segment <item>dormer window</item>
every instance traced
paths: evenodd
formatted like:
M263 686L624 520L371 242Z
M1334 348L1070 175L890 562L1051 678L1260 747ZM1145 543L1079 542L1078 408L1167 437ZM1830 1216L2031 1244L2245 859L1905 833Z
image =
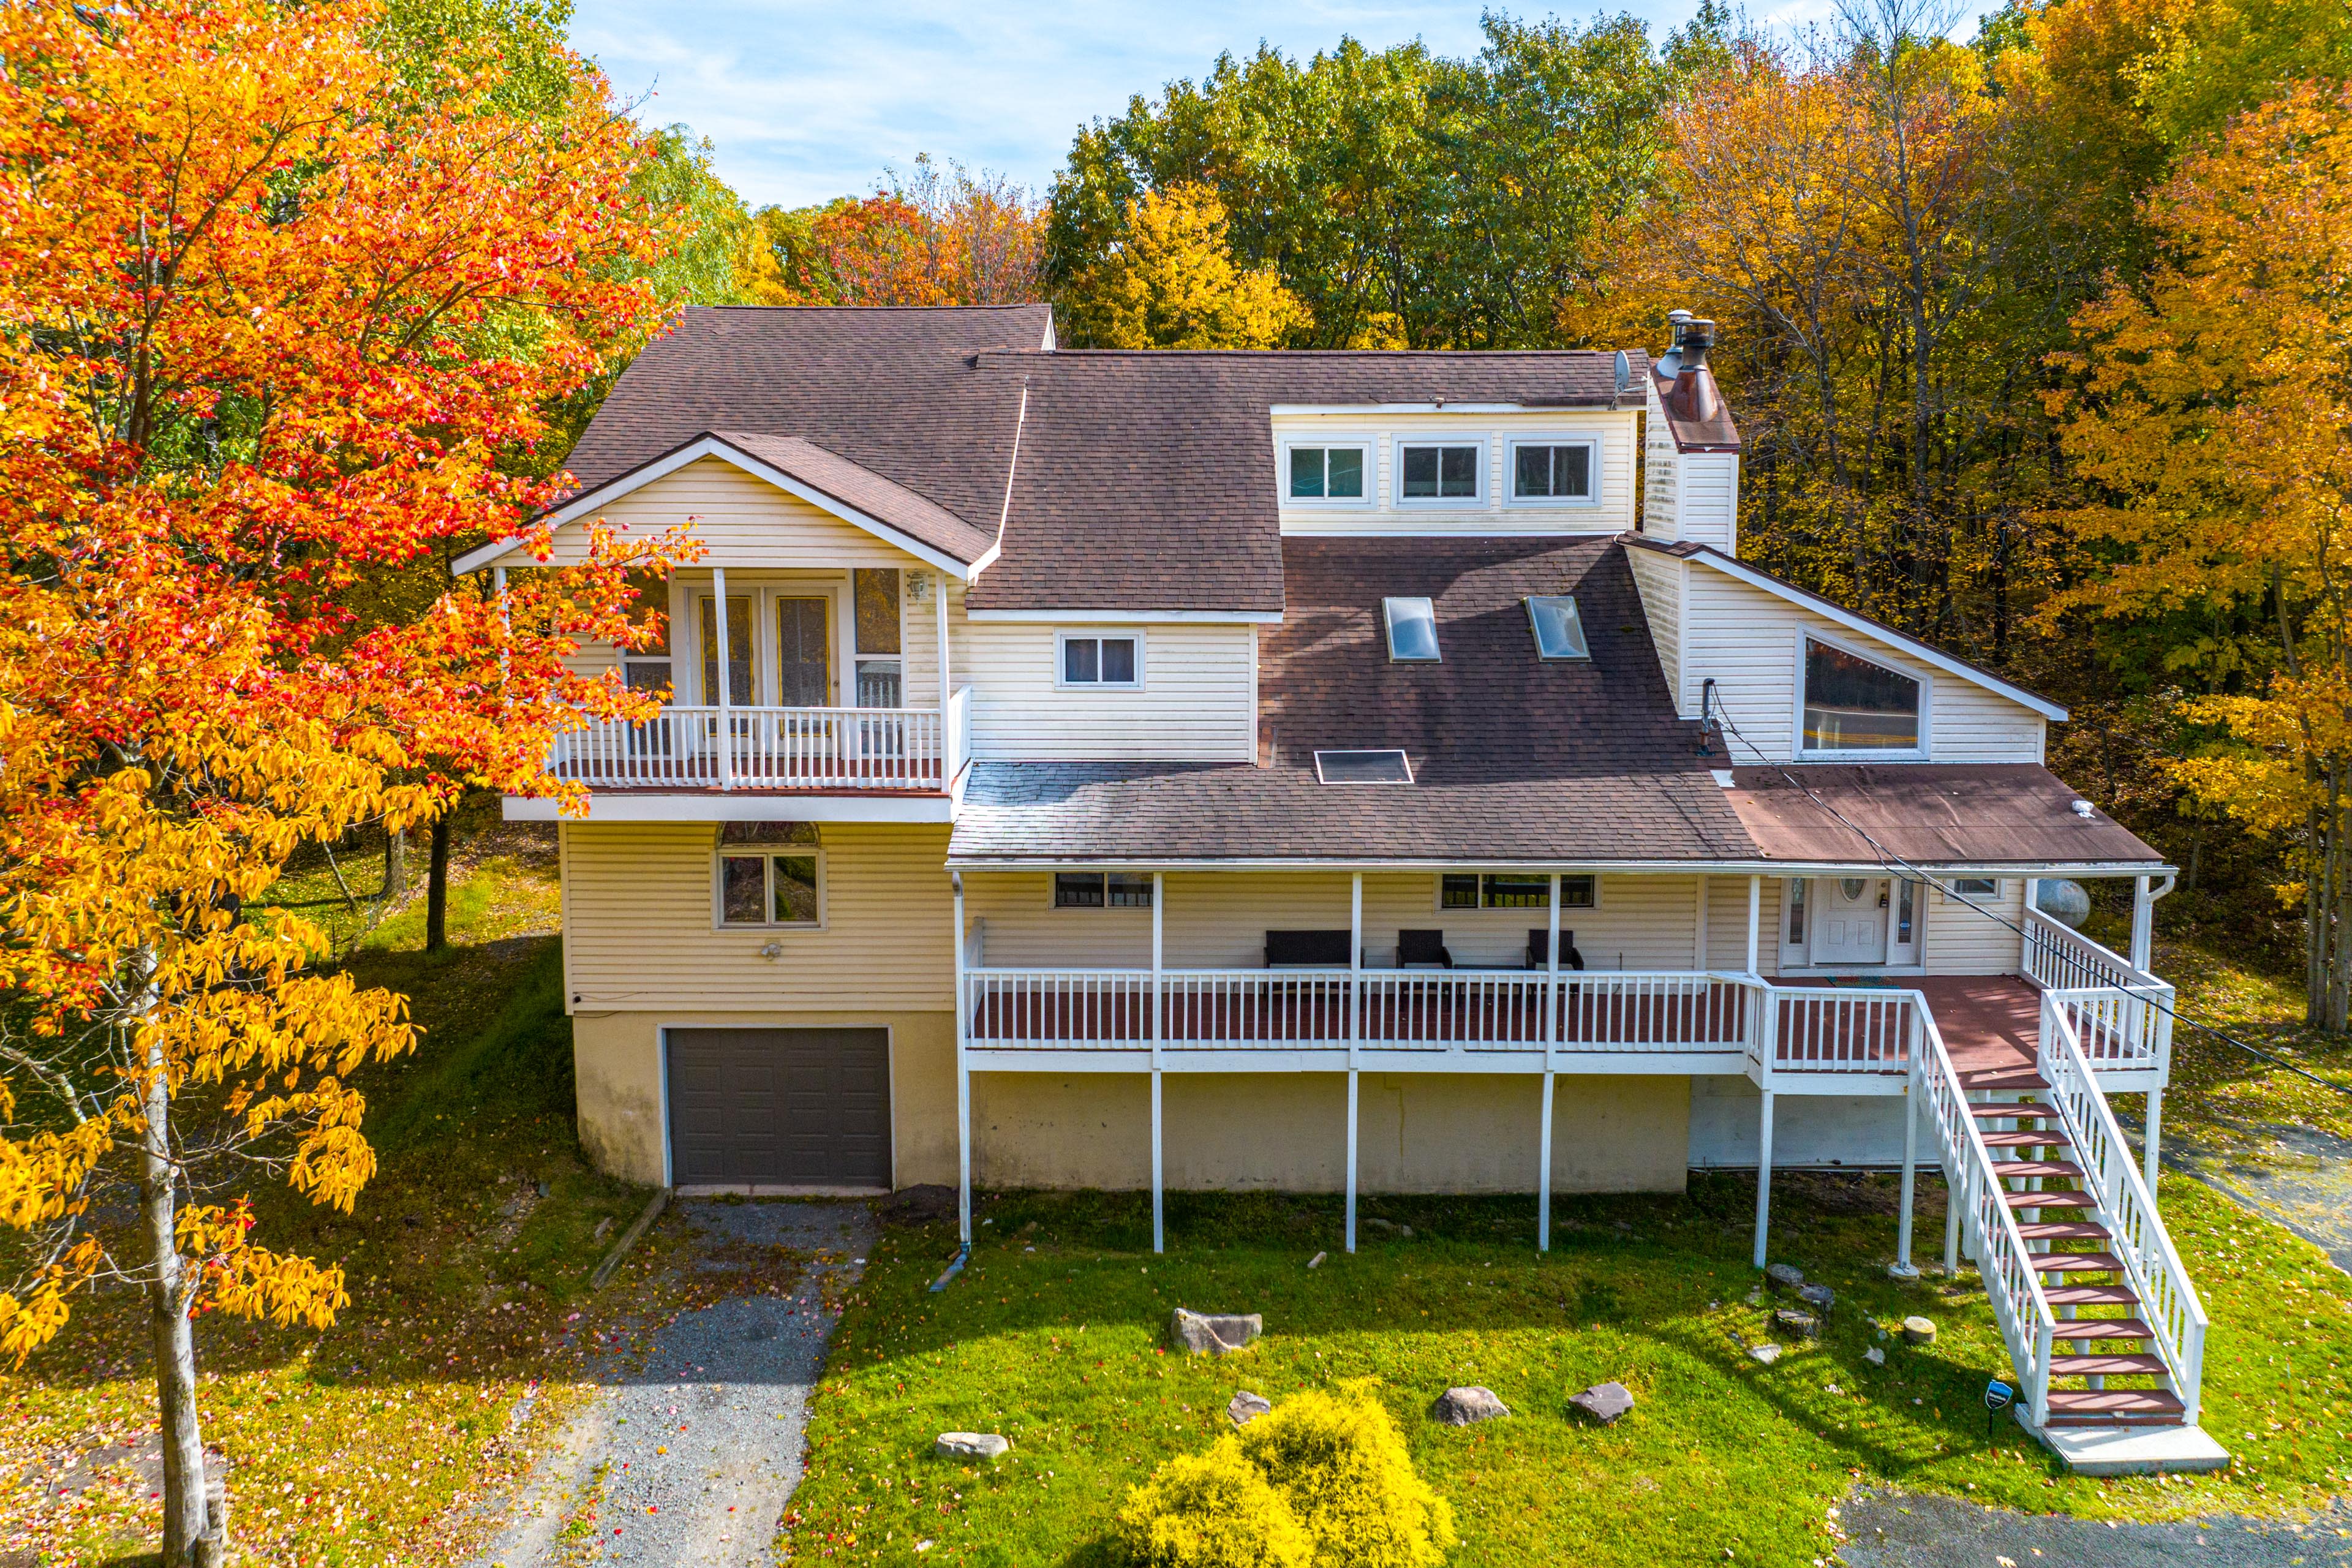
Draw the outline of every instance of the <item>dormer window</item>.
M1591 500L1593 493L1594 445L1589 441L1530 441L1512 444L1512 501L1516 503L1556 503Z
M1804 639L1801 752L1808 753L1864 753L1917 752L1921 749L1921 682L1876 662L1808 637Z
M1286 498L1295 500L1360 500L1365 498L1366 448L1360 446L1299 446L1287 448Z
M1391 597L1383 600L1383 611L1390 658L1396 662L1435 662L1441 660L1432 599L1425 597Z
M1525 600L1539 658L1546 660L1586 660L1591 657L1574 598L1569 595L1533 595Z
M1399 446L1399 496L1405 501L1475 500L1480 498L1481 446L1474 445L1403 443Z

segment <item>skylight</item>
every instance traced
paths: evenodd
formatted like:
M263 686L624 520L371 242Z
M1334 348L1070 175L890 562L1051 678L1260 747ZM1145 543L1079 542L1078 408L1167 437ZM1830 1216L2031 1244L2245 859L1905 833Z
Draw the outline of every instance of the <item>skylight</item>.
M1407 754L1401 749L1318 751L1314 753L1319 781L1325 784L1412 784L1413 780Z
M1382 600L1390 657L1394 661L1439 661L1440 655L1432 599L1426 597L1390 597Z
M1581 660L1591 657L1574 598L1569 595L1532 595L1525 600L1539 657L1546 660Z

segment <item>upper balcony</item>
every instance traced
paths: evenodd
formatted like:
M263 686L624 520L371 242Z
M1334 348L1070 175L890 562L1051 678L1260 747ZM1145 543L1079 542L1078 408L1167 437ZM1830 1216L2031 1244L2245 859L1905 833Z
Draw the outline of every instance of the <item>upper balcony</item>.
M671 706L642 723L598 723L559 740L549 764L556 777L597 790L755 791L797 790L946 794L957 780L970 752L970 687L952 691L945 710L919 708Z

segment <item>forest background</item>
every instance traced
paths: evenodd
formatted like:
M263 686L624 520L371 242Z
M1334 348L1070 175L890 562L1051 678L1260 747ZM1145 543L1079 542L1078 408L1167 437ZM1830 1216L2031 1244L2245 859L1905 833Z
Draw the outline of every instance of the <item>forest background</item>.
M704 303L919 305L1052 300L1066 346L1140 348L1664 348L1669 308L1717 321L1717 366L1745 437L1742 554L2067 704L2050 763L2183 868L2165 923L2281 973L2304 969L2315 1021L2344 1026L2352 930L2345 618L2336 591L2351 441L2345 80L2352 72L2352 9L2340 0L2014 0L1956 42L1960 12L1932 0L1845 0L1832 26L1796 34L1762 29L1710 0L1689 26L1657 37L1630 16L1528 20L1490 12L1476 57L1447 59L1415 43L1374 51L1344 37L1311 58L1233 54L1079 131L1048 191L928 158L819 206L750 210L711 174L708 145L672 131L677 175L704 220L684 297Z

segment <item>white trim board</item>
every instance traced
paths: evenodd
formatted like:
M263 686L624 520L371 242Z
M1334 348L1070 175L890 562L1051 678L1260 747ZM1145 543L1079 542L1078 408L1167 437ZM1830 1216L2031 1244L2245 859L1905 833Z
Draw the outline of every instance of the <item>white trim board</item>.
M972 622L1085 624L1237 624L1273 625L1282 623L1283 612L1181 610L1062 609L967 609L964 617Z
M765 462L720 437L708 435L603 485L583 492L541 517L540 521L551 530L587 518L613 500L635 491L706 458L715 458L877 537L958 580L967 582L996 555L1001 541L972 562L962 562ZM514 535L471 551L452 564L452 573L462 575L488 565L525 543L525 536Z
M759 794L718 791L690 794L631 793L592 793L586 816L565 814L554 797L503 796L502 819L512 822L602 823L606 822L730 822L793 821L882 823L948 823L955 819L957 801L953 795L909 791L904 799L877 795Z

